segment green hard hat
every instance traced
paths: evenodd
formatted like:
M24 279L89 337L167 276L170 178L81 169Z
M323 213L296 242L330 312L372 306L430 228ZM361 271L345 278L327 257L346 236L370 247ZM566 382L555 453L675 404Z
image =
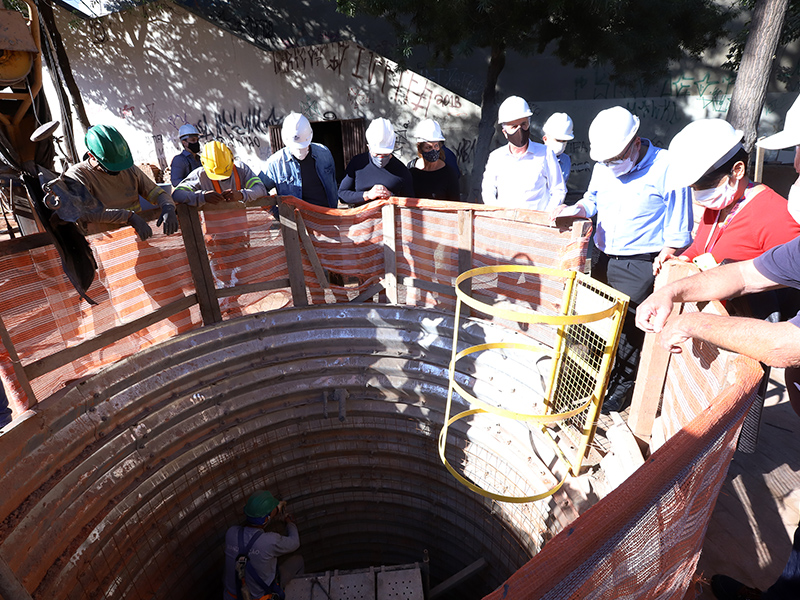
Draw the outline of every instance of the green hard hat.
M130 168L134 164L128 144L122 136L114 127L106 125L97 125L90 128L87 132L85 138L86 147L97 160L106 170L117 172Z
M263 524L267 516L278 506L279 502L269 491L259 490L252 494L245 505L244 512L249 521L254 523Z

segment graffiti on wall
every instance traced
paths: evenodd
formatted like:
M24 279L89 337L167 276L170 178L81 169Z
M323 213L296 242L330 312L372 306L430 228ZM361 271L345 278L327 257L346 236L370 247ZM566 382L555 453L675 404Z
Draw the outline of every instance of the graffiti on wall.
M460 142L456 146L451 148L456 156L459 164L468 164L473 161L477 145L478 137L473 138L462 138Z
M376 103L381 97L392 103L405 105L420 119L430 117L433 108L444 110L449 116L462 116L467 102L461 96L443 89L417 73L401 70L380 54L357 45L346 42L338 42L326 45L294 48L272 52L273 66L276 75L307 77L318 69L325 69L343 78L348 84L348 103L357 116L365 116L365 108ZM319 106L319 100L307 98L303 113L311 116L309 112L318 118L323 114Z
M274 106L268 110L260 106L251 106L244 111L235 107L213 111L204 111L198 119L190 118L187 113L173 114L165 119L172 138L177 141L177 132L181 126L187 123L193 124L198 130L202 141L217 140L223 142L234 150L243 149L264 159L270 155L269 140L269 126L278 125L283 121L283 116L278 116Z
M704 108L714 112L725 113L728 109L735 80L731 75L714 75L707 72L701 76L688 73L684 73L673 77L665 78L655 84L647 84L641 81L631 85L621 86L611 80L610 72L597 68L592 81L585 74L575 78L575 99L652 98L658 97L662 98L686 96L697 96L702 100ZM668 114L671 110L667 108L663 113Z

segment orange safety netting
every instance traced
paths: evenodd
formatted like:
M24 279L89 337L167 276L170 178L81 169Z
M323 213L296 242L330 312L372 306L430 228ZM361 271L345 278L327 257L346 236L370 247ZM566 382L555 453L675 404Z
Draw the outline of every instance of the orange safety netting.
M350 301L379 282L392 294L391 280L396 278L398 302L451 310L455 305L453 279L466 267L515 264L584 270L590 227L545 227L545 217L529 212L417 200L376 201L354 210L319 209L294 198L283 198L302 241L291 250L267 207L213 209L203 213L204 260L209 262L213 289L223 318L293 303L287 280L306 293L293 301L316 302ZM542 551L488 598L681 598L689 587L710 515L731 458L738 430L762 372L750 361L736 359L735 379L727 380L728 363L715 365L716 349L700 348L671 359L664 391L663 428L669 440L632 477L545 545ZM98 264L98 277L87 293L100 304L91 307L77 296L62 273L59 260L52 246L0 254L0 314L22 365L28 369L47 356L74 346L200 293L191 266L200 257L188 255L181 237L157 235L142 243L128 227L113 232L94 235L89 239ZM67 384L142 349L203 325L197 303L31 380L34 394L42 400ZM513 276L498 277L484 286L498 288L515 303L551 312L558 307L562 297L544 286L529 295ZM7 347L0 349L0 372L17 415L31 405L16 377ZM289 252L299 252L301 272L292 274L287 261ZM276 289L258 289L265 282L276 282ZM327 272L322 282L314 260ZM482 283L476 281L474 291L479 295Z
M311 265L307 246L300 251L303 268L302 278L309 302L347 302L386 276L385 207L393 207L394 249L400 303L451 308L456 300L451 288L459 267L459 212L472 231L464 237L474 265L514 263L583 270L588 244L589 226L559 229L543 226L547 216L529 211L510 211L479 206L410 199L372 202L357 209L335 210L316 207L289 196L281 200L299 214L298 226L307 232L320 263L331 275L330 289L326 294ZM139 241L131 227L88 237L98 266L97 277L87 294L99 304L93 307L78 297L62 271L58 256L52 246L0 255L0 314L22 365L27 366L44 357L76 346L197 292L182 237L157 234L145 242ZM292 305L284 237L269 207L214 206L200 212L205 253L223 319ZM45 398L73 380L82 378L124 357L203 324L197 304L33 379L30 384L37 399ZM12 367L8 351L0 345L0 376L6 385L15 415L32 406ZM284 280L288 284L271 291L250 291L244 286ZM510 281L506 287L509 295L533 307L540 298L522 298Z

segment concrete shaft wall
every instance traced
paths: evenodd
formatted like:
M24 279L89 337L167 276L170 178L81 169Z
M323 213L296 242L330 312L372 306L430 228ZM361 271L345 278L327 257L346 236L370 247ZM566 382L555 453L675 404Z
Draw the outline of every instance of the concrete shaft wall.
M218 598L221 592L222 540L228 526L239 523L245 499L252 491L264 487L288 501L300 527L302 551L309 571L420 561L429 550L433 585L483 556L490 565L457 597L479 597L498 585L538 550L551 527L548 503L499 505L467 490L452 478L439 460L436 441L443 422L453 317L428 310L367 304L355 306L330 305L265 313L230 321L158 345L44 401L0 438L3 497L0 507L0 553L35 598ZM532 452L527 429L492 418L461 420L449 430L448 459L468 471L478 484L518 496L548 486L551 478ZM459 361L461 381L501 398L509 389L524 396L530 384L520 380L530 370L512 356L494 355ZM461 331L460 346L524 336L473 320Z

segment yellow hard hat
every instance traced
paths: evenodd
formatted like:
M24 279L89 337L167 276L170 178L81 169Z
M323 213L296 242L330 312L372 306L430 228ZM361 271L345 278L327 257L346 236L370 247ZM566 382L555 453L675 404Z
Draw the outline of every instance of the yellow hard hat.
M211 141L204 145L200 158L206 174L211 180L224 180L231 176L233 165L233 156L231 150L224 144L218 141Z

